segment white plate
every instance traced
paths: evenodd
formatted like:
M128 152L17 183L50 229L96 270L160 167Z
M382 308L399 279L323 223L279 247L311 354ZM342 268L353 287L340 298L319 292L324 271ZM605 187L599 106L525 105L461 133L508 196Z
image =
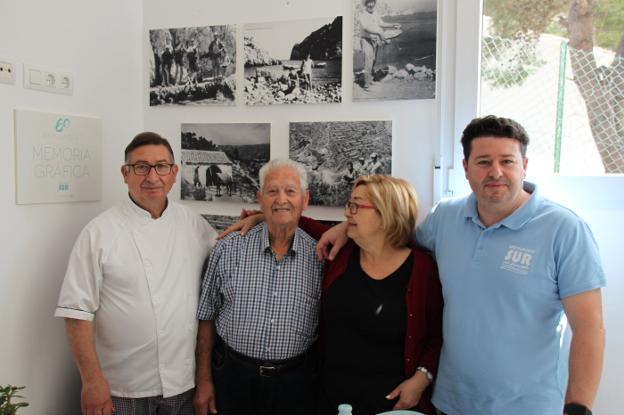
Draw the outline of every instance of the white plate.
M387 39L392 39L397 37L403 33L403 29L386 29L384 32L384 37ZM389 413L397 413L397 411L392 412L392 411ZM408 414L410 413L408 410Z

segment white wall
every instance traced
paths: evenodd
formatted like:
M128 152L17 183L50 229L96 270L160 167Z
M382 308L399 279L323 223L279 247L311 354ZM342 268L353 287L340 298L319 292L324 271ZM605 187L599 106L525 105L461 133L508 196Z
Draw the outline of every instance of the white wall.
M621 353L624 348L624 303L622 299L624 295L624 273L621 260L624 243L624 175L605 177L551 177L529 178L540 184L545 195L571 208L588 223L598 243L607 279L607 286L603 291L603 306L607 339L605 351L604 366L600 387L594 408L594 413L603 414L621 414L624 403L621 384L624 371L624 358Z
M19 414L79 414L79 378L66 343L62 319L52 318L68 255L78 233L90 218L126 195L118 168L123 163L123 150L129 139L142 128L140 50L142 27L141 2L118 0L102 2L74 0L37 1L33 0L8 1L0 0L0 57L11 58L17 62L18 75L16 85L0 84L0 165L5 173L0 176L0 222L2 231L0 255L0 384L28 385L24 393L31 406L20 410ZM103 121L103 196L101 202L16 206L15 201L13 108L99 116ZM22 89L22 63L27 63L70 72L75 75L74 95L70 97Z

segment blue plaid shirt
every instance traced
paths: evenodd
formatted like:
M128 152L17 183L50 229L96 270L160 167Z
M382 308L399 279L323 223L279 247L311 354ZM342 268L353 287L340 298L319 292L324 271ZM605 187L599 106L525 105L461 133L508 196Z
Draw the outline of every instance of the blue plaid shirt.
M279 262L271 248L267 224L262 222L243 236L236 232L219 241L211 253L203 280L197 318L201 320L214 320L217 332L231 348L247 356L265 360L282 360L296 356L306 351L317 338L322 274L322 264L315 255L315 240L299 228L296 231L290 251Z

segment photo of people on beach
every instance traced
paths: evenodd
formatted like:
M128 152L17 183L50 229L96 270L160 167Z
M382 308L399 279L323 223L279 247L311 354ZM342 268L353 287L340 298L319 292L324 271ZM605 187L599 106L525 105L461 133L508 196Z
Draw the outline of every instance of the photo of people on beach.
M377 100L431 99L435 98L437 24L437 0L354 0L353 97L354 101Z
M342 98L341 80L342 66L342 16L320 19L314 19L246 24L244 33L245 67L244 95L247 105L298 104L340 103Z
M149 30L149 36L152 52L149 56L150 73L149 98L150 106L167 105L187 105L191 104L210 105L234 105L236 82L236 27L232 26L208 26Z

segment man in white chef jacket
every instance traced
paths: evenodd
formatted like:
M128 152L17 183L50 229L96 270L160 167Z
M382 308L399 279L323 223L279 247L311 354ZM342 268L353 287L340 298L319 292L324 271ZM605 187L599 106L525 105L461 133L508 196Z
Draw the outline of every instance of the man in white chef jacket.
M167 195L175 182L178 170L170 144L157 133L145 132L137 135L127 147L121 172L129 194L126 201L105 211L90 222L79 235L71 254L55 315L64 318L69 341L82 381L81 405L83 414L111 415L137 415L156 413L170 415L193 414L194 375L195 371L194 351L197 327L196 313L200 285L201 269L207 255L215 244L217 233L205 220L185 207L168 199Z

